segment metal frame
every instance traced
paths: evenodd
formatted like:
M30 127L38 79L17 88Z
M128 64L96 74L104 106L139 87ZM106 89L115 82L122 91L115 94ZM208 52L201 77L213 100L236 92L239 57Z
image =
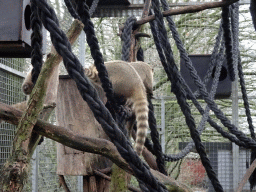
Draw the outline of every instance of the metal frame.
M1 63L0 64L0 69L4 70L5 71L20 77L25 78L26 76L26 74L17 70L7 66Z

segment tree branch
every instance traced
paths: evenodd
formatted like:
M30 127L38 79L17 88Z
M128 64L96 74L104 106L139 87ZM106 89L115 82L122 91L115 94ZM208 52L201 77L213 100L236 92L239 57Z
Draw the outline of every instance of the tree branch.
M193 5L180 8L176 9L171 9L163 12L163 16L165 17L173 15L177 15L182 14L199 12L208 9L216 8L220 7L227 6L234 3L238 1L239 0L226 0L222 1L216 2L211 2L198 5ZM145 17L140 20L136 21L135 25L141 25L149 22L154 20L156 16L152 15L150 16ZM123 29L122 27L121 29Z
M98 154L102 155L110 159L120 167L128 172L132 174L132 170L117 151L117 150L113 143L107 140L103 139L87 137L84 137L76 134L70 130L64 127L58 126L53 125L45 121L38 119L34 127L33 131L39 134L58 142L66 146L79 150L86 152ZM17 125L22 116L22 112L6 104L0 102L0 119L12 124Z
M66 128L58 126L53 125L45 121L41 120L37 120L33 131L34 131L46 137L72 148L86 152L98 154L102 155L108 158L121 168L127 172L133 175L133 171L121 156L112 142L104 139L85 137L78 135ZM22 112L8 105L4 104L0 102L0 119L4 120L12 124L17 124L22 115ZM160 182L168 186L170 191L175 191L180 192L178 191L190 192L191 190L186 186L177 182L177 181L172 178L168 177L157 171L150 169L154 176L158 178Z

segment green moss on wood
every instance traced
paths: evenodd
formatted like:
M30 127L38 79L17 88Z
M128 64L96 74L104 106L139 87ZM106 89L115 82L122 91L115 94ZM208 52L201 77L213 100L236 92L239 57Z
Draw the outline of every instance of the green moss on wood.
M115 164L113 164L112 169L111 180L110 191L120 192L124 192L128 191L127 184L127 174L124 170L120 168Z

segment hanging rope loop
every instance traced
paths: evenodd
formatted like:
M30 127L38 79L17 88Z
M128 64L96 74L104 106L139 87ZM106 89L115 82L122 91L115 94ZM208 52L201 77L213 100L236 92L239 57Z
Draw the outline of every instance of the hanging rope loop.
M32 30L31 39L31 45L32 49L31 56L31 62L33 67L32 72L32 81L34 85L36 82L42 67L43 62L42 45L42 23L38 16L38 11L36 6L32 1L31 3L31 26Z
M124 25L124 27L121 38L123 42L122 51L122 58L120 58L124 61L129 61L130 59L130 55L131 41L132 29L133 31L134 24L136 21L137 20L136 17L132 16L130 17L126 20L126 21Z

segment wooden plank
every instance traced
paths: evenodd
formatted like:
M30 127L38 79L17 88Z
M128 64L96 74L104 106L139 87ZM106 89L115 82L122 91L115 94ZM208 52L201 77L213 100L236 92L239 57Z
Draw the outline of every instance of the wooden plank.
M56 114L57 124L70 130L76 134L78 134L81 136L96 138L109 139L105 133L100 125L96 120L92 112L86 102L82 98L76 86L75 82L71 79L66 78L62 78L59 83L57 101ZM57 144L57 174L64 175L87 175L93 172L94 169L103 169L108 167L112 165L112 162L106 158L95 154L84 152L65 146L61 144ZM103 91L101 87L95 85L102 101L106 104L106 98Z

